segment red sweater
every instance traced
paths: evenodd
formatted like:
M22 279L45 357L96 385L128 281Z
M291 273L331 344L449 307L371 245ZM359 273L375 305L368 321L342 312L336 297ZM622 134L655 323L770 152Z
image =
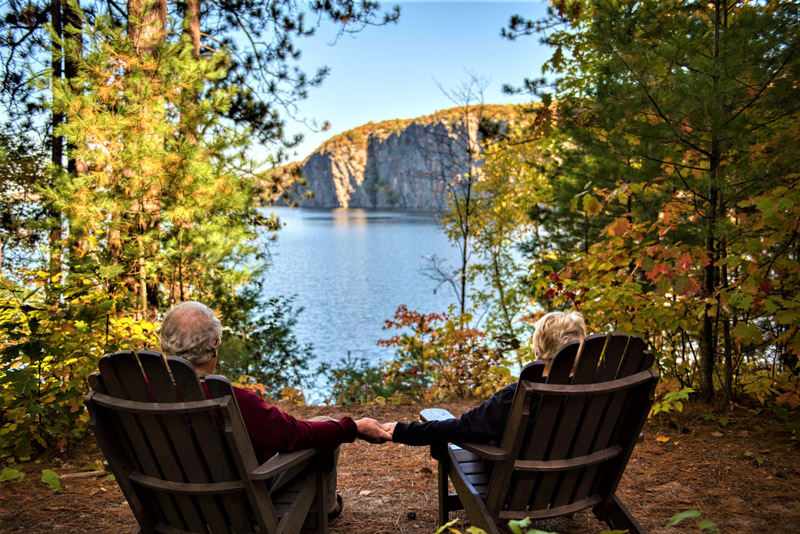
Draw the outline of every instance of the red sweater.
M353 442L357 436L357 427L352 418L346 417L338 421L311 421L299 420L273 406L269 406L260 396L248 390L233 386L233 391L258 460L264 462L276 452L288 452L299 449L308 448L322 449L335 447L345 442Z

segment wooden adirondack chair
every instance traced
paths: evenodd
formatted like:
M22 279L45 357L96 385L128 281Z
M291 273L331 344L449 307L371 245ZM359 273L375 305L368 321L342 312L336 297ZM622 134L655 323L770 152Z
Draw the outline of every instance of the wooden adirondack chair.
M164 359L160 353L124 351L103 357L99 363L99 371L89 378L91 389L85 399L90 415L90 424L114 474L140 526L135 532L150 533L251 533L283 534L299 532L314 502L324 504L325 484L322 466L332 467L330 453L308 449L275 456L260 466L257 462L229 381L219 376L206 376L204 380L211 398L207 398L194 367L182 358ZM327 533L327 506L318 504L315 517L318 532Z
M618 333L588 336L582 345L574 341L561 347L543 384L542 380L543 362L536 362L525 367L521 374L504 435L499 447L488 444L459 443L455 445L439 444L431 447L431 453L439 462L439 521L445 525L452 510L465 509L471 523L490 533L499 533L496 522L524 518L541 519L570 514L591 507L596 517L613 528L638 533L644 531L617 496L615 492L651 407L658 377L652 368L654 359L640 338ZM421 412L423 421L453 417L445 411L432 409ZM574 376L570 377L578 348L582 346ZM449 495L448 478L458 493Z

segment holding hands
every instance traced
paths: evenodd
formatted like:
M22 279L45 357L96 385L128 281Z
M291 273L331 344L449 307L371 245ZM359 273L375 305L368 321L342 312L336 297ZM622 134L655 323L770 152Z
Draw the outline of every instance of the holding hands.
M358 432L358 437L372 443L383 443L392 439L392 432L395 424L384 425L373 419L369 418L363 418L355 421ZM387 427L391 426L391 430Z

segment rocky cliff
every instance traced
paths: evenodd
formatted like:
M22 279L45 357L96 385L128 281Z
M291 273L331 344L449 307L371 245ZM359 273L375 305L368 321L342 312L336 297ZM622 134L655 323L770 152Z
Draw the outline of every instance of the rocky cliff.
M455 108L420 118L371 123L335 136L324 143L302 163L302 175L307 182L306 191L300 190L301 206L327 208L341 207L358 208L440 209L446 206L445 179L451 179L467 167L467 147L470 140L480 139L486 132L487 125L502 125L512 116L513 106L493 106Z

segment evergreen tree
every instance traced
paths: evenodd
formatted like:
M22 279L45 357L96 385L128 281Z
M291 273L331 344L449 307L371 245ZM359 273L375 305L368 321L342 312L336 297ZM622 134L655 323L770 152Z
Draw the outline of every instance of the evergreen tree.
M796 210L785 203L797 195L797 160L794 145L800 98L798 85L800 21L798 2L784 1L757 3L719 0L710 2L603 1L555 1L547 21L537 22L514 18L505 34L514 37L539 31L555 51L546 68L554 72L560 131L567 135L560 140L558 166L548 171L557 190L551 209L569 212L568 202L583 185L586 209L594 206L595 232L585 232L584 257L561 272L563 278L576 278L570 301L597 299L613 315L616 301L627 314L641 313L645 300L678 309L683 301L701 324L685 326L699 354L699 385L706 400L713 398L715 365L722 360L725 391L729 397L734 369L771 346L774 353L800 350L800 335L790 299L797 295ZM627 280L644 293L638 301L617 299ZM549 99L544 81L526 81L526 87ZM576 243L582 239L576 227L560 226ZM775 332L766 318L776 319L784 327ZM611 246L626 253L612 257Z

